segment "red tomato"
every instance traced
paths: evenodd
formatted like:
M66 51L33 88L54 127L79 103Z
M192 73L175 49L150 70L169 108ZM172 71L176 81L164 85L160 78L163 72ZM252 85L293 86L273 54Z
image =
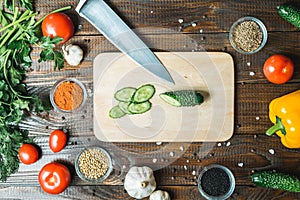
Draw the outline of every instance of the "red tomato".
M281 84L285 83L289 80L290 80L293 74L294 70L294 65L291 59L283 55L277 54L270 56L265 62L264 64L263 71L266 78L271 82L277 84Z
M74 25L70 18L65 14L63 13L54 13L46 16L42 23L42 32L44 36L49 36L52 38L56 36L56 37L60 37L64 39L63 40L61 43L61 44L66 42L67 41L73 36L74 32Z
M39 173L38 178L39 183L42 189L46 192L50 194L58 194L64 191L69 185L71 181L71 174L68 168L64 165L56 162L46 164Z
M38 160L39 156L39 155L38 151L36 147L30 144L24 144L20 147L18 155L21 162L25 164L30 164L34 163Z
M49 146L51 150L55 153L60 151L66 146L67 140L67 135L61 130L55 130L50 134L49 141Z

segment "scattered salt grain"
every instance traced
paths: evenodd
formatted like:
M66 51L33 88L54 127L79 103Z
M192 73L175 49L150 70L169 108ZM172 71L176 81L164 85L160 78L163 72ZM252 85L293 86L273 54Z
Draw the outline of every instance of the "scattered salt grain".
M179 20L178 18L178 21L179 23L183 23L184 20L180 18Z
M255 74L255 72L250 72L249 74L250 76L254 76Z
M228 141L226 144L227 147L231 145L230 141L229 143Z
M179 147L180 151L184 151L184 147L182 146Z
M247 66L251 67L249 66L251 66L251 62L247 62Z
M154 11L150 11L151 14L155 12Z
M157 161L157 159L155 157L152 161L154 162L152 163L156 163Z
M123 165L122 168L125 169L126 169L126 165Z
M199 32L202 33L203 33L203 29L200 29Z
M187 160L185 161L188 163L191 161Z
M196 27L198 25L194 22L190 25L192 25L192 27Z
M156 145L162 145L162 142L156 142Z
M192 172L192 175L196 176L194 175L196 175L196 171L194 169Z
M256 120L260 120L260 117L258 116L257 115Z
M184 170L187 170L187 166L185 164L184 166Z
M176 154L174 152L170 152L170 156L172 157Z
M217 144L218 148L219 147L223 145L220 143Z
M240 167L243 167L244 163L240 162L242 163L238 163L239 168Z
M274 149L269 149L269 153L273 155L275 153Z

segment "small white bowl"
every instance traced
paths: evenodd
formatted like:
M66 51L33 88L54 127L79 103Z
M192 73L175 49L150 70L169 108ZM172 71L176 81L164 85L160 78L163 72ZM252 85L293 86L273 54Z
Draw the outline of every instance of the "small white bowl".
M216 164L212 164L208 166L205 166L203 170L200 173L198 179L198 189L202 196L209 200L224 200L230 197L234 191L235 187L235 178L232 172L226 167L222 165ZM225 194L218 196L213 196L205 192L202 186L202 178L205 173L214 168L218 168L224 171L228 176L230 185L228 190Z
M87 93L86 88L83 83L78 80L74 78L65 78L56 82L53 86L50 92L50 101L55 110L66 113L70 113L78 111L83 107L86 101L87 97ZM57 89L61 84L65 83L66 82L72 82L76 84L81 88L82 92L82 99L81 104L73 109L67 110L60 108L56 103L54 97L55 93Z
M254 17L250 16L246 16L239 19L235 22L233 24L230 29L229 34L229 39L232 46L237 52L244 54L253 54L259 51L264 47L267 42L268 35L267 30L265 26L262 21ZM250 52L244 51L236 46L236 45L233 38L233 33L236 27L237 26L241 24L242 22L246 22L244 21L252 21L256 23L259 27L261 32L262 32L262 40L260 46L256 49Z
M94 183L100 183L104 181L104 180L108 178L108 177L111 173L113 168L112 164L112 160L110 155L107 151L102 148L98 147L90 147L82 150L77 156L75 162L75 170L78 176L84 181ZM96 149L103 153L107 159L108 163L107 164L107 170L105 173L105 174L98 178L90 178L85 175L80 169L79 163L80 161L80 157L82 154L83 153L88 150L94 150L92 149ZM96 156L95 158L97 158Z

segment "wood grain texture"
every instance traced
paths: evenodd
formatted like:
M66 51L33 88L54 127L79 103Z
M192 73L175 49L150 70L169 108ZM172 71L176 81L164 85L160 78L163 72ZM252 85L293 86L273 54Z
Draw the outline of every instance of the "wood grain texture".
M158 184L158 188L169 192L172 199L185 200L203 199L197 189L197 177L204 166L215 163L224 164L232 170L236 178L236 189L230 199L272 200L279 199L300 199L300 194L256 187L251 183L251 174L256 171L267 170L275 170L300 177L300 149L287 149L280 142L280 138L276 136L268 137L264 133L268 127L272 125L268 118L268 104L272 99L296 90L300 88L300 48L299 44L300 36L299 30L279 17L277 13L276 6L287 1L281 0L258 0L254 1L246 0L210 1L198 0L110 0L106 1L121 17L143 40L155 52L225 52L230 54L234 60L235 95L234 104L234 133L232 138L223 142L171 143L163 143L147 142L110 143L102 142L96 139L93 128L93 92L94 88L93 77L93 62L98 53L119 51L93 27L86 21L78 16L74 9L80 0L35 0L34 4L41 17L53 10L68 5L72 5L72 9L66 12L74 21L76 29L75 35L68 43L80 44L84 51L84 59L78 67L72 67L65 63L65 68L61 71L53 71L53 62L37 63L39 49L33 48L32 56L33 60L32 70L27 74L26 81L30 92L47 99L52 85L59 79L65 77L75 77L86 85L88 92L88 99L84 109L73 115L62 114L53 111L42 113L28 113L28 117L20 124L21 129L29 130L30 135L35 137L35 142L41 147L42 157L37 163L27 166L21 164L19 171L8 178L7 182L0 182L0 199L126 199L131 200L123 186L124 178L128 169L134 165L147 165L152 167ZM258 53L251 55L245 55L235 52L228 41L228 34L230 27L237 19L249 15L262 19L268 30L268 41L265 47ZM100 184L90 184L79 179L75 172L74 161L78 152L86 147L95 145L105 148L110 152L114 161L114 169L110 177L104 182ZM49 195L42 191L38 184L37 177L39 171L43 165L52 161L58 161L67 165L71 171L73 179L70 187L64 192L58 195ZM262 68L264 62L271 54L280 53L291 57L296 66L293 79L284 85L275 85L268 82L263 75ZM62 152L53 155L48 145L48 137L51 131L58 128L68 130L69 138L68 144ZM299 7L299 0L288 1Z

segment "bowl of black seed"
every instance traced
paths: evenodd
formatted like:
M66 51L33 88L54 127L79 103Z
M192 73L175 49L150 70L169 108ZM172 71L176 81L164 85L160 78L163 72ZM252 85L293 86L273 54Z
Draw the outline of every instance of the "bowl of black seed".
M82 150L77 156L75 162L75 169L78 176L83 180L87 182L97 183L98 182L103 182L110 174L112 170L112 161L110 156L108 152L102 148L98 147L90 147Z
M248 16L241 18L234 22L230 29L229 34L229 39L232 46L237 52L244 54L252 54L257 52L261 50L265 45L267 41L268 33L267 35L267 30L263 22L260 20L254 17Z
M205 168L200 172L198 179L198 188L201 195L207 199L219 200L223 200L229 198L232 194L235 188L235 179L233 173L226 167L222 165L214 164L211 165L203 167Z

